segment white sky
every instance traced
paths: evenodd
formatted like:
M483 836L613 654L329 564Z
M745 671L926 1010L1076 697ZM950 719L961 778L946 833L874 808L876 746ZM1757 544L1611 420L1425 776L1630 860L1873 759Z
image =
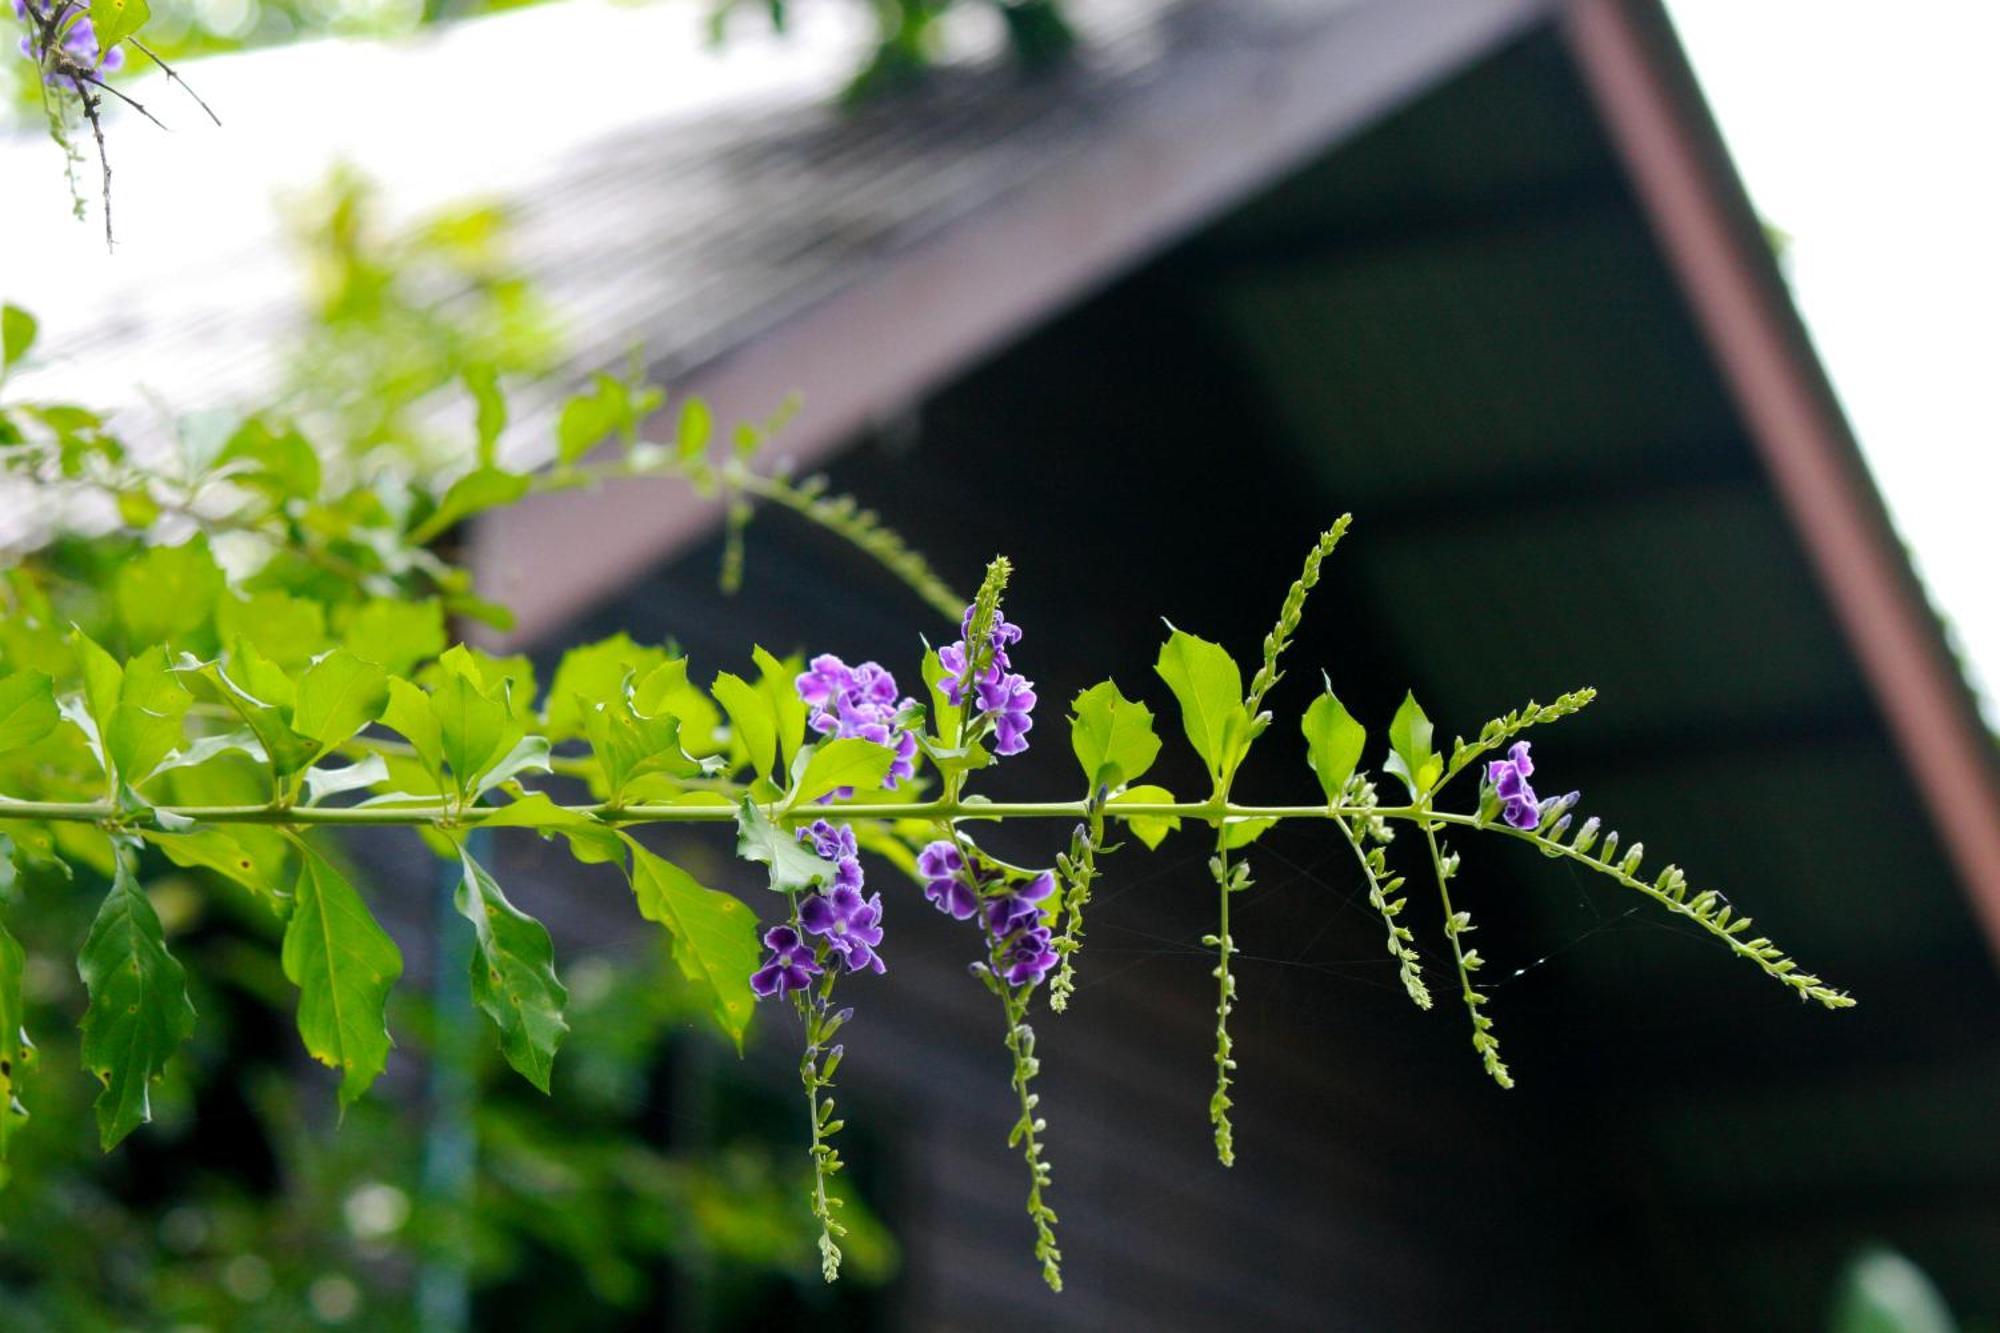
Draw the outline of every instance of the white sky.
M1670 10L1758 211L1792 238L1787 264L1796 300L1898 524L1940 609L1953 624L1993 723L2000 723L2000 305L2000 2L1985 0L1668 0Z

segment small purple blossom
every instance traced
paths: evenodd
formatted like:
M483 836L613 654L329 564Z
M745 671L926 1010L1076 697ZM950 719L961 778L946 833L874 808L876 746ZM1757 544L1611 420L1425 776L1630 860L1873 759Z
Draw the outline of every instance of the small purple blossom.
M915 735L895 725L897 716L915 701L899 696L893 675L873 661L850 668L838 655L822 654L811 659L808 670L796 677L796 689L809 707L808 725L820 735L835 738L857 737L890 747L896 754L883 785L893 790L901 780L914 776L918 745ZM849 787L833 794L845 797L853 793Z
M939 650L939 661L947 674L938 687L953 706L963 705L968 682L980 713L992 719L997 742L995 752L1003 756L1017 754L1027 749L1026 732L1032 728L1031 712L1037 702L1032 682L1013 672L1007 649L1021 639L1022 629L997 614L987 637L992 654L987 668L972 680L969 641L976 607L968 606L962 619L961 640Z
M863 885L863 874L858 855L858 847L853 829L846 825L837 825L823 819L797 831L798 840L810 843L816 855L835 864L834 886L858 890Z
M822 969L816 960L814 948L802 941L797 931L787 925L779 925L766 932L763 943L771 952L764 965L750 977L751 990L758 998L781 997L792 991L807 989L812 977L821 973Z
M885 964L876 951L883 940L881 897L879 893L865 900L856 888L837 887L827 893L810 895L800 905L800 923L807 932L825 939L830 951L843 959L849 972L869 970L881 975L885 970Z
M1493 795L1499 799L1505 822L1516 829L1532 830L1539 826L1541 815L1540 802L1527 780L1535 770L1530 755L1530 742L1518 740L1510 749L1508 759L1489 762L1486 777Z
M997 960L1000 975L1008 984L1019 987L1039 982L1059 962L1059 955L1051 945L1051 930L1043 925L1018 932L1006 943Z
M1023 926L1032 927L1039 923L1043 901L1053 893L1055 885L1053 872L1044 871L1022 886L1002 896L991 899L986 904L985 923L988 933L996 939L1004 938Z
M109 51L100 53L93 24L86 15L68 22L63 29L59 45L70 61L86 70L102 75L117 71L124 64L124 50L115 44ZM19 43L20 53L26 58L37 59L37 54L31 39L23 36ZM30 11L26 0L15 0L12 7L17 18L28 20ZM45 7L37 5L35 18L37 24L47 16ZM62 81L54 70L44 76L51 84Z
M969 919L978 909L978 897L963 876L965 862L958 848L949 840L938 840L927 845L917 856L918 873L925 879L924 896L942 911L960 920Z

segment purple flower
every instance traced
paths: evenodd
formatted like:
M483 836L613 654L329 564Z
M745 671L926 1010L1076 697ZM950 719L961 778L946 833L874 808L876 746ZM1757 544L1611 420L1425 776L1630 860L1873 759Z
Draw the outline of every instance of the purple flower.
M1530 755L1530 742L1518 741L1509 749L1509 759L1492 761L1487 766L1486 779L1494 796L1500 800L1505 822L1516 829L1531 830L1539 826L1541 815L1539 800L1526 779L1535 771Z
M856 888L836 887L830 893L807 896L800 907L800 923L808 933L825 938L831 952L841 956L849 972L870 970L878 974L885 972L885 965L876 951L883 939L881 898L879 893L865 900Z
M123 48L115 45L107 52L99 53L93 24L88 17L78 17L64 25L60 42L63 53L75 64L101 75L114 72L122 67L124 60ZM31 38L23 37L19 43L20 54L31 59L37 58ZM14 0L13 10L17 17L26 20L30 12L26 0ZM47 16L47 8L38 4L35 17L38 23ZM62 82L52 70L46 77L50 83ZM72 13L83 14L83 9L73 8Z
M939 661L947 673L939 688L953 706L963 705L968 683L980 713L992 719L997 741L995 751L1002 756L1017 754L1028 748L1025 735L1032 725L1030 714L1036 703L1032 682L1012 672L1007 649L1021 639L1022 630L997 613L987 639L992 653L988 667L973 680L968 645L975 608L968 606L962 620L961 640L939 650Z
M915 702L899 696L894 677L877 663L867 662L851 669L836 655L822 654L810 660L808 671L796 677L796 688L809 707L808 725L820 735L835 738L859 737L892 748L896 754L883 785L891 789L915 774L916 736L896 726L897 715ZM833 795L851 796L852 788L842 788Z
M810 842L816 855L835 864L834 886L859 890L863 883L863 872L858 857L858 846L852 828L845 825L835 825L823 819L797 831L798 840Z
M1010 985L1023 986L1039 982L1060 959L1051 944L1051 932L1047 927L1037 926L1020 932L1006 943L997 959L1000 976Z
M985 924L990 935L997 939L1008 936L1019 928L1037 926L1041 916L1041 903L1051 895L1055 886L1053 873L1045 870L1021 887L986 903Z
M804 943L792 927L780 924L765 933L764 943L771 953L764 966L751 976L750 984L754 994L761 998L782 997L789 992L806 989L811 983L810 978L822 972L812 947Z
M940 910L960 920L969 919L978 909L978 897L963 876L965 865L962 854L951 841L939 840L927 845L917 857L918 872L925 878L924 895Z

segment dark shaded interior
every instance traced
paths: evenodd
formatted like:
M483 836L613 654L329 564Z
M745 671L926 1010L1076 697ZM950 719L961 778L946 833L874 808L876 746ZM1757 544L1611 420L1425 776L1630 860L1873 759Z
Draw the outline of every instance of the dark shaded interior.
M1809 967L1861 997L1852 1012L1808 1010L1718 946L1609 884L1495 840L1467 838L1456 896L1480 924L1497 1027L1521 1087L1505 1094L1482 1078L1452 986L1434 898L1404 846L1412 909L1440 1004L1421 1015L1403 997L1346 847L1322 830L1280 828L1251 851L1258 886L1239 901L1238 1167L1217 1167L1207 1143L1213 893L1198 830L1108 860L1071 1015L1038 1023L1070 1291L1052 1299L1035 1280L995 1006L962 972L972 936L892 885L890 975L855 987L846 1104L900 1150L878 1203L900 1230L907 1266L889 1307L909 1327L1126 1327L1818 1329L1841 1261L1866 1241L1894 1243L1932 1273L1963 1317L2000 1320L1999 1005L1991 959L1898 755L1557 41L1522 40L1006 350L842 457L833 472L968 589L993 551L1017 561L1009 614L1029 631L1017 657L1043 698L1034 748L983 785L996 797L1072 789L1063 702L1106 673L1167 717L1172 703L1150 669L1166 617L1251 659L1312 536L1342 510L1358 521L1315 594L1241 795L1311 799L1296 723L1323 670L1371 732L1370 764L1400 692L1413 686L1446 737L1527 700L1594 683L1599 705L1534 739L1544 792L1581 788L1586 809L1729 896ZM918 636L950 629L836 543L773 514L753 528L746 592L718 597L712 547L668 565L575 632L677 638L709 673L746 641L883 659L914 687ZM512 875L526 907L575 871L526 847ZM766 1022L751 1067L783 1086L793 1032ZM1050 859L1062 832L1010 825L995 841L1020 858ZM1156 777L1186 795L1198 792L1176 735Z

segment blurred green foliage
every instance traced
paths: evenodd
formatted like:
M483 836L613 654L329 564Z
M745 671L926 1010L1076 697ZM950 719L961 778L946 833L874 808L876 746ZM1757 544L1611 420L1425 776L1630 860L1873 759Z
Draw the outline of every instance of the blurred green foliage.
M638 958L566 957L574 1045L548 1097L509 1071L483 1026L453 1025L415 985L398 992L391 1024L402 1042L377 1092L337 1116L323 1076L304 1076L271 902L226 872L176 866L151 849L138 864L147 896L186 967L200 1021L195 1039L152 1091L154 1127L103 1157L88 1127L94 1082L77 1074L76 1024L87 1000L75 969L56 964L87 931L110 874L105 840L90 827L13 824L14 856L0 855L0 907L25 950L25 1027L48 1047L35 1055L32 1117L12 1123L11 1181L0 1195L0 1328L34 1332L140 1327L288 1329L329 1324L391 1330L418 1327L418 1289L430 1264L464 1273L478 1328L762 1327L803 1313L857 1320L897 1261L894 1241L857 1197L847 1212L851 1282L829 1291L818 1278L790 1069L740 1064L668 959L659 936ZM549 369L559 349L544 307L506 258L504 217L471 207L396 228L384 225L365 181L348 171L292 211L312 284L303 338L286 361L285 413L182 422L177 445L191 468L241 447L257 466L238 475L248 498L264 483L332 496L326 507L285 510L309 559L284 554L264 566L239 611L281 662L288 642L321 643L320 605L382 652L407 639L411 658L442 648L442 613L460 592L430 569L372 565L360 582L339 572L374 549L331 528L351 502L319 484L322 472L359 478L354 503L393 506L395 470L424 484L436 466L465 466L479 386ZM68 622L117 646L142 623L200 651L222 594L203 540L149 548L141 534L173 496L158 490L119 497L127 529L64 537L0 578L0 656L15 668L60 657ZM470 1177L425 1170L434 1139L425 1073L435 1056L465 1075ZM164 777L178 800L252 800L256 766L222 759ZM441 872L406 843L396 888L423 904ZM79 463L108 445L86 413L56 424ZM275 833L244 829L238 842L261 867L291 855ZM313 453L292 421L343 447ZM305 608L316 617L289 636L283 618ZM9 363L33 331L8 327ZM397 592L410 578L442 600Z

